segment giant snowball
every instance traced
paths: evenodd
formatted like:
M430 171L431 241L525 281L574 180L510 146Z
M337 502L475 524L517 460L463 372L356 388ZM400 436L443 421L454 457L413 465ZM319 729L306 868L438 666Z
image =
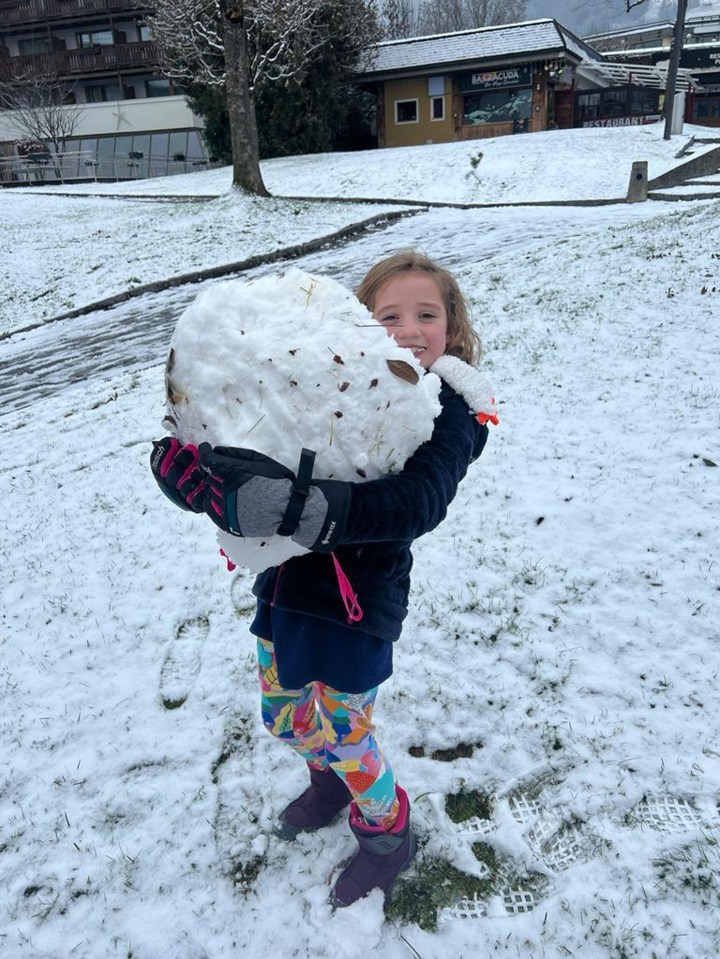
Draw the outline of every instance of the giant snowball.
M182 443L234 446L257 449L296 472L302 447L316 451L314 478L360 481L399 471L413 452L430 437L439 408L440 377L424 370L409 350L400 348L355 296L333 279L292 269L282 275L265 276L250 282L236 280L219 283L202 292L180 318L174 332L166 368L167 413L165 423ZM286 537L244 538L219 533L221 548L236 564L258 571L307 551Z

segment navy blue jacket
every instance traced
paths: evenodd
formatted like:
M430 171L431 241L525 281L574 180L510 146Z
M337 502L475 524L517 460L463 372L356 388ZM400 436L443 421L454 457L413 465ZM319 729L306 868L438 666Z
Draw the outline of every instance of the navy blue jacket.
M437 526L443 519L469 464L480 455L487 439L488 428L479 424L462 398L443 382L440 395L442 407L430 439L419 447L399 473L364 483L353 483L350 510L341 545L335 549L335 554L351 584L364 615L355 626L359 630L385 640L395 641L400 635L402 623L406 616L412 561L410 547L413 540ZM256 579L252 590L259 600L283 610L307 614L347 626L348 618L340 593L331 554L313 553L291 559L281 565L264 571Z

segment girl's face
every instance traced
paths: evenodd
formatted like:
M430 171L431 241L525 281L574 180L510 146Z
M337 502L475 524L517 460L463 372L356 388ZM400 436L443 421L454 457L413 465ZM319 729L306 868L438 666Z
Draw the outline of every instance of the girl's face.
M380 287L375 298L373 314L400 346L411 349L423 367L427 368L446 351L448 337L448 322L447 313L439 287L431 276L417 272L405 272L393 277Z

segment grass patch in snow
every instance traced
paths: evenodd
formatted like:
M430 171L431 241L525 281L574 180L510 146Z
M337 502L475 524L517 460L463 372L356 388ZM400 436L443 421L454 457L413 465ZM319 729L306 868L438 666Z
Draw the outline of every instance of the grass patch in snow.
M417 868L416 875L411 878L399 880L385 906L385 914L388 920L416 924L426 931L437 930L439 909L454 905L462 899L487 899L492 893L493 885L490 878L482 879L463 872L442 858L429 858L421 861Z
M465 822L473 818L490 819L492 814L490 800L479 792L473 791L462 791L455 794L448 795L445 802L445 806L448 817L455 823Z

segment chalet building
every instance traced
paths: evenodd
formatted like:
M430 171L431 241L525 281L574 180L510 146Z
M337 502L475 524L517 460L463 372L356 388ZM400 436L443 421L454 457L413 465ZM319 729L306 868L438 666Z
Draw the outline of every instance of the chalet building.
M686 19L680 62L681 67L688 70L696 84L690 111L687 116L689 122L714 127L720 126L720 15L690 17ZM637 27L595 35L585 39L610 62L622 64L630 62L658 66L668 62L674 34L674 22L663 21Z
M440 35L385 42L374 48L356 75L356 82L375 94L377 107L377 134L379 147L403 146L492 137L560 128L626 125L659 121L667 73L661 66L612 63L600 52L551 18ZM687 71L680 71L679 90L693 87Z
M158 51L143 20L143 10L132 0L0 0L0 83L34 75L55 85L60 81L62 102L76 106L77 124L63 145L62 171L65 178L148 176L199 169L208 163L207 153L200 135L202 123L189 109L181 90L158 72ZM52 167L40 144L33 145L10 110L0 110L0 178L11 181L18 178L45 179L44 163L50 176Z

